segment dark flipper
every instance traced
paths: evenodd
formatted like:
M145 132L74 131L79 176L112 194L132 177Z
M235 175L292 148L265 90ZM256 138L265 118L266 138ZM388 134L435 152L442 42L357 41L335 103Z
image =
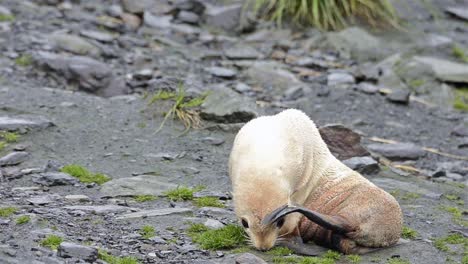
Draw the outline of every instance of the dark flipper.
M283 217L289 214L297 212L302 214L306 217L311 221L323 227L323 228L331 230L337 233L342 234L353 231L348 224L339 217L326 215L316 212L300 206L291 206L285 205L275 210L264 218L262 221L262 224L266 225L274 223Z

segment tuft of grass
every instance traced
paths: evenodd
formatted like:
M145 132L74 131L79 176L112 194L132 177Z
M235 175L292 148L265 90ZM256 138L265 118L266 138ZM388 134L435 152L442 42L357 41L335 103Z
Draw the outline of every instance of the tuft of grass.
M17 208L13 207L3 207L5 208L0 208L0 217L8 217L17 212Z
M245 245L245 233L243 228L239 226L231 224L219 229L214 230L210 229L203 228L199 225L193 225L188 229L188 234L192 239L195 243L199 244L201 248L206 250L210 249L211 250L230 249Z
M417 237L418 233L416 230L409 228L411 227L403 226L402 231L401 237L407 239L413 239Z
M354 264L360 263L361 259L362 258L358 255L348 255L347 257L348 261Z
M468 255L468 238L467 238L460 234L456 233L455 233L442 238L435 239L433 244L438 250L452 254L456 254L456 252L451 251L449 247L448 248L448 244L455 245L463 245L463 259L466 259Z
M273 256L285 256L293 254L294 252L290 249L286 247L275 247L273 248L266 253Z
M20 225L30 222L31 219L30 216L27 215L23 215L19 217L16 220L16 224Z
M387 262L387 264L412 264L407 260L406 260L399 258L390 258Z
M154 132L157 133L161 130L168 119L176 119L181 120L185 128L182 134L185 134L191 127L196 128L200 127L201 121L199 114L198 107L202 105L205 99L208 94L206 93L198 97L192 98L188 98L185 92L185 90L182 84L179 84L177 92L160 91L149 98L148 105L151 105L161 101L173 101L169 110L165 112L164 118L158 129Z
M24 54L15 59L16 66L17 65L21 67L25 67L31 65L33 60L32 61L32 56L28 54Z
M15 20L15 16L11 15L4 14L0 14L0 22L11 22Z
M339 252L331 250L329 250L321 257L335 260L339 260L341 258L341 254Z
M453 194L444 194L443 196L448 200L452 201L458 204L459 205L464 205L464 202L459 195Z
M109 264L137 264L139 263L137 259L134 257L126 256L128 257L119 257L111 255L108 253L100 249L99 251L98 249L98 259L102 260Z
M0 141L0 151L2 151L7 145L5 141Z
M85 168L79 165L73 164L72 164L64 166L61 170L61 172L67 173L76 178L81 182L84 183L96 183L100 185L110 180L111 178L103 174L99 173L94 174Z
M462 216L463 216L464 213L468 212L468 211L467 211L463 209L463 210L457 207L447 206L443 206L439 208L445 211L446 211L452 215L452 219L455 223L465 227L468 227L468 221L464 220Z
M421 195L417 193L416 193L409 192L405 194L401 199L405 200L409 200L416 199L421 197Z
M0 131L0 138L1 138L7 143L12 143L17 142L20 136L17 133L5 131Z
M48 235L47 237L43 239L40 243L41 246L46 247L47 247L53 250L57 250L58 246L63 242L63 239L60 237L56 235Z
M459 89L455 89L454 91L455 99L454 97L453 107L456 109L466 112L468 112L468 88L463 88Z
M145 239L149 239L155 236L155 229L154 227L149 225L146 225L142 227L139 232L141 236Z
M452 48L452 55L457 58L466 63L468 63L468 57L465 52L461 47L457 45L453 45Z
M138 196L134 196L134 200L138 202L143 202L156 200L156 197L153 195L136 195Z
M410 81L409 80L408 85L413 88L417 88L425 84L425 80L419 79L414 79Z
M164 194L166 196L172 201L185 201L192 200L194 199L193 194L196 192L203 190L206 187L202 186L197 186L193 188L191 188L183 186L180 186L176 188L171 190L166 191Z
M198 207L215 207L224 208L225 206L224 204L220 202L218 198L214 197L202 197L194 200L195 205Z
M389 25L398 28L398 19L395 13L395 10L389 0L343 0L339 1L333 0L253 0L253 9L255 13L267 19L275 21L278 25L282 25L284 18L291 18L292 23L305 26L313 26L323 30L334 30L344 28L351 19L358 17L363 18L371 25L375 27L379 25Z

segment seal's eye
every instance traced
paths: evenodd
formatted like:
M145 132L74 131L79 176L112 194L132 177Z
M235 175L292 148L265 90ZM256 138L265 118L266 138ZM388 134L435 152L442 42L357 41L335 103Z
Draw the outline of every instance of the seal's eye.
M278 220L277 223L277 227L280 228L283 226L285 221L284 218L282 218Z
M248 222L244 219L242 219L241 222L244 228L249 228Z

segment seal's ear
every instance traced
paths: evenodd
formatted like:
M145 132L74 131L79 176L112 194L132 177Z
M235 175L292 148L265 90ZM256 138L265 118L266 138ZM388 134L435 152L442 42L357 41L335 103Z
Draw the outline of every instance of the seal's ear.
M262 220L262 225L269 225L274 223L285 216L289 214L297 212L302 214L311 221L327 229L333 230L338 233L346 233L351 231L348 224L341 218L336 216L332 216L321 214L312 210L299 206L293 206L285 205L278 208L268 215Z

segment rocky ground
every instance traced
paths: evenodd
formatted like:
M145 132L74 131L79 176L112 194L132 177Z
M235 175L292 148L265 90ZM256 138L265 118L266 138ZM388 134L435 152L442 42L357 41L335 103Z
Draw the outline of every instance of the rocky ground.
M117 1L1 0L0 5L0 129L0 227L0 263L103 263L106 259L97 259L97 248L116 256L133 256L141 263L257 263L286 261L291 256L277 257L246 248L231 250L203 250L187 233L190 223L200 223L215 229L237 221L233 212L227 168L228 155L236 132L245 122L258 115L273 114L287 108L300 108L315 121L335 155L396 197L402 206L406 226L418 232L408 243L362 256L360 263L466 263L468 159L468 117L467 113L468 59L462 52L468 50L468 3L461 1L432 1L428 7L416 1L397 2L397 8L404 21L405 31L373 31L364 27L352 27L336 33L325 33L312 29L277 28L273 24L257 20L248 12L241 16L242 1L160 1ZM149 105L149 97L162 92L181 95L183 88L186 102L193 98L203 98L201 106L178 105L178 109L202 118L201 126L184 134L182 122L170 120L156 133L173 101L160 99ZM205 186L204 190L195 192L195 197L216 197L225 208L196 206L193 201L170 201L164 193L180 186ZM84 183L61 171L62 166L77 164L112 178L103 184ZM50 249L41 241L53 233L65 240L57 250ZM147 225L154 227L155 233L146 238L140 231ZM457 243L443 240L452 233L463 238ZM141 195L158 199L141 202ZM344 256L336 263L352 263Z

